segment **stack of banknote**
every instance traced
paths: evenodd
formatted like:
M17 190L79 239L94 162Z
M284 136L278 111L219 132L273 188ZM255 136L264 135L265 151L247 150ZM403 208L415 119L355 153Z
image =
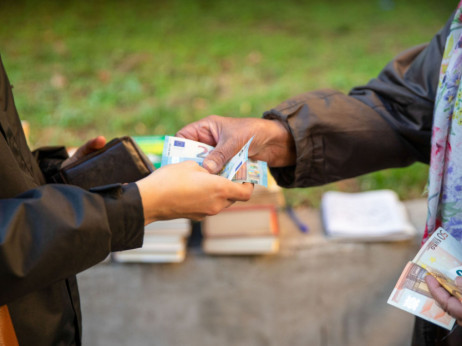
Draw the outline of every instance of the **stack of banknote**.
M248 149L253 138L251 138L241 149L225 166L219 174L227 179L238 182L249 182L267 187L268 175L267 163L263 161L256 161L248 158ZM206 144L178 137L166 136L165 138L161 162L161 166L185 161L192 160L201 165L206 157L215 147Z
M447 329L451 330L455 323L455 319L444 311L431 295L424 279L428 275L434 276L438 281L448 292L462 301L462 291L453 283L457 276L462 276L462 244L442 228L438 228L422 247L413 260L406 265L388 301L388 303Z

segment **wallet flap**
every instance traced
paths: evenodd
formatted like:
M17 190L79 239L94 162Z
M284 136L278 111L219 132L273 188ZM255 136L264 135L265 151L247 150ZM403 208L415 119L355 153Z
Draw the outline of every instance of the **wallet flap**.
M57 182L76 185L86 189L93 187L117 183L127 183L136 181L150 174L154 169L153 165L144 153L140 149L131 137L126 136L114 139L107 143L105 147L92 153L61 169L55 177L54 181Z

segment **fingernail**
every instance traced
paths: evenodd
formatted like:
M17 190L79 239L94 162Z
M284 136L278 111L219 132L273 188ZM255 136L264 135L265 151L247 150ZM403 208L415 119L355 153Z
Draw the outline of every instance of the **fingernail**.
M217 164L212 160L207 160L209 161L204 161L204 167L212 173L215 173L217 168Z

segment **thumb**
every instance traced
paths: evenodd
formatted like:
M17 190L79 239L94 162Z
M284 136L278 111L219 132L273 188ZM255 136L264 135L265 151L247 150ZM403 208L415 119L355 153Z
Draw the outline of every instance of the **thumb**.
M210 173L215 174L221 171L225 164L236 154L239 149L233 140L228 140L222 143L219 142L215 148L209 154L204 160L203 167L209 171Z
M85 156L95 151L104 147L106 143L106 140L104 136L98 136L88 141L78 149L74 156L77 158L80 158Z

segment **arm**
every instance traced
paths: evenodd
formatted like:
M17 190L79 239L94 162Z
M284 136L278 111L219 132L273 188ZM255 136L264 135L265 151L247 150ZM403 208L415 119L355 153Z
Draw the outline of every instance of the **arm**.
M0 306L28 293L39 289L57 281L76 274L100 262L112 251L120 251L142 246L145 224L158 220L186 217L197 219L217 213L237 200L249 200L253 188L252 184L239 184L211 174L193 162L185 162L157 170L147 177L137 182L123 185L117 184L97 188L87 191L74 186L55 184L49 184L28 191L14 198L0 199L0 302Z
M356 176L385 168L402 167L417 161L428 163L429 159L433 110L442 55L450 21L446 25L427 45L415 47L402 53L386 66L377 78L372 80L366 85L352 89L348 96L336 91L328 90L305 93L287 101L265 114L266 118L277 119L285 124L295 139L297 158L295 166L271 170L279 184L288 187L321 185L337 180Z
M405 51L388 64L378 77L364 86L355 88L348 95L332 90L321 90L305 93L285 101L273 109L264 113L264 118L271 121L264 124L260 119L230 119L212 116L191 124L180 130L176 135L204 142L217 147L203 163L212 172L218 171L239 149L250 137L255 136L249 151L250 157L267 161L278 184L284 187L304 187L320 185L386 168L403 167L417 161L428 162L429 156L433 106L444 43L449 27L449 21L427 46L421 46ZM279 128L273 123L280 123Z
M135 184L106 186L91 192L72 186L48 184L25 192L13 198L0 198L0 294L0 305L4 304L26 294L78 273L103 260L110 252L138 247L142 244L144 220L142 207L138 190Z

